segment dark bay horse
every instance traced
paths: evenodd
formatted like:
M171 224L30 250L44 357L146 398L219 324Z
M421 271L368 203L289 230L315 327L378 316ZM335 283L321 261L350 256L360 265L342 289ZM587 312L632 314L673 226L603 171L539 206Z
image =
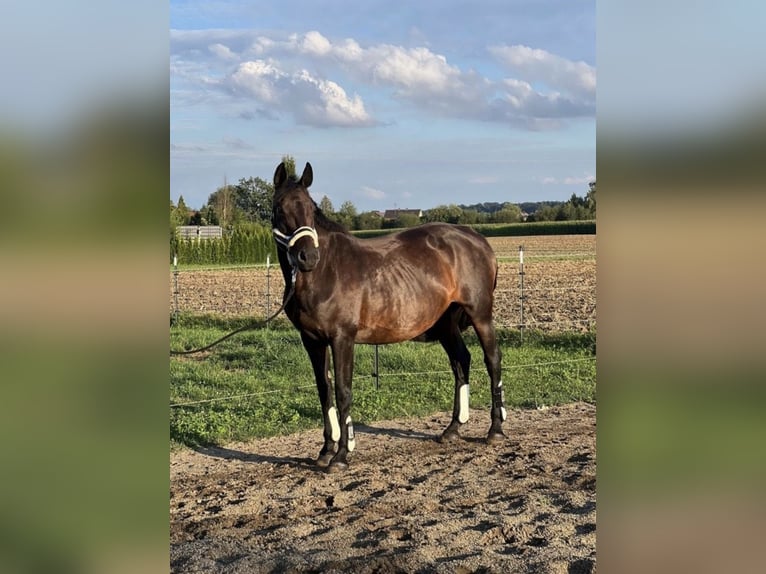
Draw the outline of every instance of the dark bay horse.
M316 463L333 471L347 468L347 455L356 447L351 416L354 344L386 344L411 340L440 342L447 354L456 380L452 420L439 439L443 441L458 438L458 427L469 419L469 355L460 332L472 324L482 348L492 390L491 426L486 440L491 443L503 439L502 423L506 418L501 377L501 358L492 321L493 298L497 275L497 259L485 238L468 227L438 223L425 224L379 238L359 239L323 215L308 193L314 174L308 162L299 180L289 175L283 162L274 174L273 231L286 287L284 298L288 297L294 281L294 291L284 310L300 334L315 374L324 419L324 443ZM337 409L333 406L332 381L329 375L329 350L333 360Z

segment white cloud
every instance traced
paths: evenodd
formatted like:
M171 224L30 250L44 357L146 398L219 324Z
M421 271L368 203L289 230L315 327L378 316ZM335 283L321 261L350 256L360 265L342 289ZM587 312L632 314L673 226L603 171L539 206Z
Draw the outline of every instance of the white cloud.
M399 87L405 95L419 97L425 94L443 94L451 89L459 87L460 81L460 73L459 69L448 64L445 57L435 54L426 48L405 49L400 47L385 45L380 45L367 50L366 55L370 57L363 59L361 65L362 71L368 73L373 81Z
M582 176L567 176L562 178L558 178L549 176L545 177L541 180L542 184L547 185L552 184L575 185L586 185L595 180L597 178L593 175L589 174Z
M234 95L252 99L261 104L269 105L273 109L292 114L299 123L323 127L338 126L365 126L375 124L365 108L362 99L357 95L349 97L344 89L335 82L314 77L306 69L290 74L279 69L274 64L261 60L242 62L235 71L221 84Z
M583 177L565 177L563 181L564 185L582 185L587 184L595 180L595 176L591 175L588 175Z
M273 50L274 46L276 45L275 41L269 38L262 36L258 36L252 43L249 48L249 53L257 56L261 56Z
M235 94L248 93L262 103L278 103L282 90L280 85L288 76L272 65L262 60L242 62L237 69L229 78L229 84Z
M220 43L215 43L208 46L208 50L222 60L236 60L237 56L230 49L230 48Z
M333 50L334 55L343 61L348 62L359 62L365 57L365 52L355 40L349 38L342 43L335 46Z
M314 55L323 56L329 53L332 48L330 41L317 31L309 31L304 37L301 46L302 51Z
M257 50L260 55L272 54L276 57L291 55L301 55L320 61L329 61L339 64L355 76L375 85L393 86L401 90L403 94L414 95L425 92L430 93L444 93L459 82L461 74L459 68L449 65L445 57L434 53L425 47L407 48L386 44L377 44L364 49L356 40L349 38L334 43L317 31L310 31L303 35L291 34L286 40L266 42L262 37L257 40Z
M596 82L596 69L583 61L572 61L543 50L521 45L501 45L489 47L489 51L502 63L527 80L544 83L552 89L576 95L585 98L595 98Z
M531 85L527 82L514 79L507 79L500 83L505 89L505 95L496 102L504 104L507 110L513 110L516 116L520 114L536 118L551 118L574 117L587 114L593 110L590 102L585 102L559 92L544 93L533 89Z
M378 189L366 186L362 186L361 191L361 195L368 198L373 199L379 200L380 199L384 199L387 195L386 193Z
M595 114L595 68L583 62L574 62L543 50L520 45L490 46L489 51L518 77L490 78L452 64L445 56L423 46L412 48L388 44L361 45L353 38L331 40L318 31L280 36L248 31L210 31L171 31L171 77L194 83L205 91L216 87L239 104L250 99L256 105L246 110L235 110L234 115L271 118L287 114L301 124L319 126L369 126L382 124L370 114L360 93L376 93L384 100L393 96L401 104L413 106L433 116L485 121L536 130L559 128L567 118L590 116ZM233 71L230 66L239 59ZM384 118L386 123L396 119Z
M297 101L296 116L303 119L308 125L329 126L363 126L372 125L374 122L365 109L362 100L357 94L350 98L342 87L333 81L319 79L312 77L308 71L304 70L292 78L293 85L298 86L308 87L305 100Z

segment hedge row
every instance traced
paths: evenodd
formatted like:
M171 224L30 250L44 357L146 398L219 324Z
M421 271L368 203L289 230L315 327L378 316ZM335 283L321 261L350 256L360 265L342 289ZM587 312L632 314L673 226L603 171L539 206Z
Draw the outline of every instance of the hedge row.
M558 235L596 234L596 221L591 219L586 221L552 221L521 223L497 224L478 224L470 226L486 237L510 236ZM352 232L358 237L365 238L382 236L402 229L377 229Z
M522 223L502 224L480 224L471 226L483 235L488 237L507 236L561 235L592 235L596 234L596 220L587 220L585 221L549 221Z
M265 263L268 254L272 261L276 261L276 247L270 230L264 228L252 230L236 230L220 239L180 239L171 231L170 246L170 260L172 264L174 254L177 254L179 264L246 264Z
M272 261L276 261L276 247L270 230L266 228L236 230L220 239L180 239L171 230L170 245L170 262L177 253L179 264L245 264L264 263L268 253ZM589 221L560 221L502 224L480 224L471 226L486 237L497 236L559 235L576 234L596 234L596 220ZM353 232L358 237L366 238L385 235L398 230L386 229Z

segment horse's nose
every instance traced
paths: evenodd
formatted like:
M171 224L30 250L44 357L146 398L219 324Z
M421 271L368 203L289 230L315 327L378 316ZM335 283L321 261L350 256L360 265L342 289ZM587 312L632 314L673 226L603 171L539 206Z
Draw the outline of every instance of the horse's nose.
M301 271L311 271L316 265L319 260L319 255L318 250L314 248L302 249L298 252L297 257L298 266Z

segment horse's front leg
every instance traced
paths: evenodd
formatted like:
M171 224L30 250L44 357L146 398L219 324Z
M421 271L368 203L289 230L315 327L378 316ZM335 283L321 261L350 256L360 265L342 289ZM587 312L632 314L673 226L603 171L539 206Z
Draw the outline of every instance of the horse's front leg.
M332 383L329 377L329 350L327 344L312 339L305 335L301 334L303 344L309 356L313 369L323 415L324 431L324 444L317 459L317 464L322 467L326 467L334 455L337 442L340 438L340 428L337 411L333 405L332 388Z
M440 342L448 355L455 380L455 387L452 418L451 422L439 438L439 442L447 442L455 440L460 436L458 430L460 426L469 420L469 377L471 358L470 354L461 336L457 322L454 322L440 334Z
M345 336L334 339L331 344L335 376L335 393L340 425L340 438L337 452L329 464L328 471L333 472L347 469L348 465L347 455L355 449L355 437L350 412L352 401L352 378L354 358L354 342L352 337Z

